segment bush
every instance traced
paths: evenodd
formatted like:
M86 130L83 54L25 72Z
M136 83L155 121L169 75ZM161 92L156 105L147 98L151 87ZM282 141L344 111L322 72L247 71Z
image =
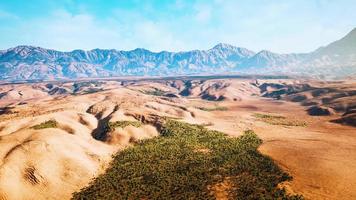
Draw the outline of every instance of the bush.
M144 94L156 96L163 96L167 93L165 91L155 88L154 90L150 91L151 90L143 91Z
M247 131L240 138L231 138L218 131L212 131L198 125L193 125L172 120L168 120L163 124L161 134L162 136L140 142L136 145L120 152L115 155L111 164L104 174L94 179L89 186L74 194L73 199L215 199L213 187L228 179L231 183L230 187L226 189L229 198L236 199L301 199L301 196L288 196L284 189L280 189L276 186L281 182L291 180L290 176L281 170L270 158L259 153L257 149L262 142L253 131Z
M283 116L274 115L270 115L264 114L256 113L253 115L256 119L257 118L266 123L273 125L291 126L303 126L303 127L307 126L307 123L302 121L297 120L293 120L287 119L287 118Z
M57 128L57 121L53 120L50 120L46 121L42 123L31 127L31 128L36 130L48 128Z
M107 130L107 132L113 131L116 127L125 128L127 126L131 126L138 127L142 126L142 123L138 121L117 121L115 122L108 122L107 126L106 124Z
M212 108L200 107L198 107L196 108L204 111L226 111L229 109L226 107L221 106L217 106Z

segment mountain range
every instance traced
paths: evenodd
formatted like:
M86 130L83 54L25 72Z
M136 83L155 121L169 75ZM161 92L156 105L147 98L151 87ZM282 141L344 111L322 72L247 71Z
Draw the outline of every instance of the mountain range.
M60 79L69 79L89 77L134 76L159 76L233 74L292 75L314 77L330 77L335 78L349 76L356 76L356 28L343 38L326 46L309 53L297 54L279 54L264 50L256 53L248 49L221 43L208 50L197 50L182 52L152 52L148 50L140 48L130 51L96 49L88 51L80 50L65 52L30 46L19 46L5 50L0 51L0 80L26 80L43 79L47 80Z

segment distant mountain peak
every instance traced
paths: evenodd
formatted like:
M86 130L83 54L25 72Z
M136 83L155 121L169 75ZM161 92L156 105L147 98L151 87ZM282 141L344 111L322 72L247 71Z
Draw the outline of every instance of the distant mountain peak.
M15 54L22 56L26 56L30 54L32 53L30 52L44 52L42 51L46 49L44 49L39 47L36 47L28 45L20 45L15 47L14 47L7 50L5 51L8 52L13 52Z
M343 39L348 38L353 38L356 42L356 28L353 29L353 30L346 35Z
M348 57L348 56L356 54L356 28L355 28L345 36L339 40L336 41L324 47L322 47L318 49L314 52L314 55L318 55L320 56L324 55L335 56L344 56Z
M231 73L255 73L259 74L275 72L280 73L323 74L328 73L332 75L345 74L349 75L356 74L356 28L343 38L317 50L311 53L305 54L279 54L266 50L256 53L245 48L239 47L224 43L220 43L208 50L200 50L173 52L164 51L160 52L152 52L146 49L140 48L129 51L118 50L94 49L89 51L81 50L76 50L65 52L33 46L22 45L5 50L0 50L0 79L15 80L45 79L54 78L102 77L135 75L136 76L166 76L204 74Z
M272 52L267 50L262 50L255 55L257 56L270 57L278 55L278 54Z
M235 55L235 58L239 59L244 58L248 58L253 56L254 54L255 56L255 52L252 51L245 48L239 47L234 46L229 44L224 43L220 43L216 45L211 49L207 51L214 52L220 52L218 53L226 54Z
M27 51L32 50L37 48L37 47L26 45L21 45L8 49L10 50L18 52L21 51Z
M233 49L238 48L234 46L226 43L219 43L212 48L213 49Z
M144 48L137 48L131 51L129 51L129 52L137 54L148 54L153 53L151 51Z

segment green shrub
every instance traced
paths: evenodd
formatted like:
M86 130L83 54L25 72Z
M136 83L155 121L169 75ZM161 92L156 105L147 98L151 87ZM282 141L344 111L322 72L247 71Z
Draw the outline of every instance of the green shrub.
M138 121L117 121L115 122L108 122L107 127L106 125L107 129L108 132L113 131L116 127L125 128L127 126L131 126L138 127L142 126L142 123Z
M155 89L151 91L152 90L149 90L143 91L144 94L156 96L164 96L166 92L162 90L155 88Z
M31 127L31 128L36 130L48 128L57 128L57 121L53 120L50 120L46 121L42 123Z
M204 107L195 107L198 109L205 111L226 111L229 109L226 107L221 106L218 106L210 108Z
M257 118L264 119L284 119L287 117L275 115L271 115L256 113L253 115Z
M303 126L303 127L307 126L307 123L302 121L296 120L287 119L286 117L277 115L271 115L256 113L253 115L256 119L257 118L266 123L273 125L291 126Z
M220 183L227 179L231 181L231 187L226 190L230 199L302 199L302 196L289 196L284 189L280 189L276 186L281 182L291 180L290 176L284 172L268 157L261 154L257 149L262 142L253 131L246 131L240 138L231 138L220 132L208 130L202 126L184 123L172 120L168 120L163 124L161 134L162 136L140 142L136 145L117 153L113 158L111 165L104 174L94 179L89 186L74 194L73 199L215 199L214 192L211 188L216 184Z

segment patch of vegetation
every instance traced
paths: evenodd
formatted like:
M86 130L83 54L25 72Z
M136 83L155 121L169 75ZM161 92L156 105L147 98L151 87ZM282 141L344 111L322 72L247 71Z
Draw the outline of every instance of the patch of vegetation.
M285 190L278 187L279 183L293 179L288 174L284 172L268 157L261 154L257 149L262 142L253 131L247 131L240 138L230 138L220 132L208 130L202 126L184 123L172 120L168 120L162 125L161 136L147 140L141 141L136 145L120 152L115 155L111 164L104 174L94 179L90 185L73 195L73 199L215 199L214 192L211 188L227 179L231 182L231 187L226 191L231 199L288 199L292 200L303 199L298 195L288 195Z
M303 126L303 127L307 126L307 123L302 121L294 120L287 119L286 117L282 116L275 115L271 115L265 114L256 113L253 115L256 119L257 118L266 123L273 125L291 126Z
M174 120L181 120L184 118L180 117L168 116L162 116L160 117L163 121Z
M98 81L88 81L86 82L77 82L73 84L73 93L77 93L81 88L86 87L99 87L103 84L105 83Z
M44 129L49 128L57 128L58 124L57 121L53 120L50 120L46 121L42 123L31 127L32 128L36 130Z
M213 111L226 111L229 109L226 107L220 106L216 106L214 107L209 108L205 107L195 107L198 109L205 111L210 111L208 112Z
M83 92L85 93L83 94L90 94L102 91L104 91L104 89L102 88L89 88Z
M143 91L144 94L156 96L163 96L167 93L165 91L155 88L156 89L152 90Z
M138 127L142 126L142 123L138 121L118 121L114 122L108 122L107 126L107 130L108 132L113 131L116 127L125 128L125 127L130 126Z
M257 118L264 119L286 119L286 117L282 116L275 115L271 115L265 114L256 113L253 115Z

